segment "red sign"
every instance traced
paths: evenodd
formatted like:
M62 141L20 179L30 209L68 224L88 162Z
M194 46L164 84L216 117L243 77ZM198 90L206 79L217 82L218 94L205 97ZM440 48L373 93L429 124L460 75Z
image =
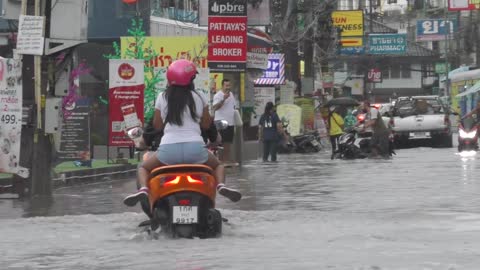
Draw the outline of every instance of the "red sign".
M246 69L247 53L247 17L245 12L246 8L246 1L231 1L225 0L223 1L211 1L210 5L208 25L208 37L209 41L208 56L208 65L211 70L216 71L242 71Z
M380 69L376 68L373 68L369 70L367 76L367 81L370 82L377 83L381 83L382 81L382 74Z
M109 146L134 146L133 141L126 135L126 131L134 127L143 126L144 118L144 64L142 60L130 60L110 59L109 92Z
M474 0L448 0L448 10L450 11L454 11L473 10L480 9L480 4L478 1Z

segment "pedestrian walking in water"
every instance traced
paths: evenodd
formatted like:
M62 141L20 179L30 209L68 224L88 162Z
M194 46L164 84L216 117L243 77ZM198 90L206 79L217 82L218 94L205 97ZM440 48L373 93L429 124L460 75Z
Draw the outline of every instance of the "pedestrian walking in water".
M332 152L331 158L333 161L335 152L337 149L338 142L338 138L343 134L344 122L344 121L341 115L336 112L336 107L332 105L329 109L328 120L329 135L330 137Z
M272 163L277 161L277 154L278 144L280 140L284 133L282 123L279 118L274 109L274 105L272 102L268 102L265 107L264 113L261 117L259 123L259 140L263 142L263 161L267 162L270 155Z

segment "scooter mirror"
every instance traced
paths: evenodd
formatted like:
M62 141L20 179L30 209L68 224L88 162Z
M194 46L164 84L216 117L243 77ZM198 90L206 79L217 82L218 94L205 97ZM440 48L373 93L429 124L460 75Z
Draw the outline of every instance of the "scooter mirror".
M144 133L142 128L140 127L136 127L127 131L127 136L132 140L133 140L135 147L141 149L139 148L143 148L145 143L144 144L143 133Z

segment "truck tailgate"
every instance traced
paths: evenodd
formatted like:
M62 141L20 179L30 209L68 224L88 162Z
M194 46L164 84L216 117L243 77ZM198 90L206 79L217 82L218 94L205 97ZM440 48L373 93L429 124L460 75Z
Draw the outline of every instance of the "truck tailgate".
M436 114L434 115L416 115L408 116L403 118L399 117L394 117L394 128L393 128L395 132L420 131L424 131L439 130L447 128L446 127L444 120L445 115L441 114Z

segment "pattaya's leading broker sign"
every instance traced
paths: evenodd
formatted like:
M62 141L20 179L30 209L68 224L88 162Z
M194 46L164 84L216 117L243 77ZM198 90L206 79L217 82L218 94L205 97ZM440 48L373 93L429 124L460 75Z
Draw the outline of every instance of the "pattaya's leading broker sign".
M406 34L379 34L375 35L369 35L368 54L405 54L407 51L407 39Z
M126 131L134 127L143 126L144 118L144 60L133 60L111 59L109 62L109 145L114 146L133 146L133 141L126 136Z
M242 71L246 69L247 51L247 11L246 0L209 0L208 38L209 42L208 55L208 66L211 70L218 71Z

